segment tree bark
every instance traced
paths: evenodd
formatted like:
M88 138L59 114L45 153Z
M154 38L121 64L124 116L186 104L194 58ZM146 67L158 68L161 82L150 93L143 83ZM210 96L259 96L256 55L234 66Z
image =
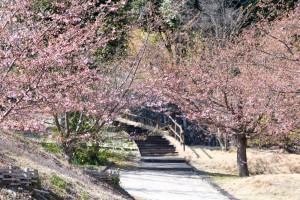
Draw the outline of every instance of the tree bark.
M74 147L72 143L67 142L63 142L62 145L64 153L65 158L68 163L71 164L72 162L74 150Z
M239 176L243 177L245 176L249 176L249 172L248 168L246 152L247 142L246 134L241 134L237 135L237 163Z

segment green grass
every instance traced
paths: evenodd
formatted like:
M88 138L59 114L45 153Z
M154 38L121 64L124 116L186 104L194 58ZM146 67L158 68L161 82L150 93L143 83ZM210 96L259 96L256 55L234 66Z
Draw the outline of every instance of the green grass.
M42 142L42 147L48 151L49 151L56 154L61 154L63 152L62 148L59 144L55 143L48 143L44 142L43 144Z
M53 185L58 188L61 189L67 189L69 186L69 184L62 178L55 173L54 172L50 178L50 180L52 184Z
M83 192L82 191L80 195L82 200L89 200L90 198L90 194L88 192L84 191Z

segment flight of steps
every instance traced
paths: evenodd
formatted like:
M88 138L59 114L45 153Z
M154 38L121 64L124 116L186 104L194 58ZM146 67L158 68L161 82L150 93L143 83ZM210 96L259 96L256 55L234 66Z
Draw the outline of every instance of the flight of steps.
M169 143L170 142L161 136L149 136L144 140L135 140L136 143L140 151L141 156L152 156L150 157L159 156L176 156L177 154L175 147Z
M193 170L191 166L186 163L185 159L176 157L142 157L141 160L140 166L138 168L140 169L147 170L151 170L170 171L191 171Z
M171 145L167 139L160 135L150 136L144 135L149 131L139 128L141 127L137 127L126 125L126 130L133 138L139 149L141 156L139 169L148 170L174 171L191 171L194 169L189 165L187 164L185 159L178 157L178 152L177 154L176 149L172 144ZM138 137L142 135L145 137Z

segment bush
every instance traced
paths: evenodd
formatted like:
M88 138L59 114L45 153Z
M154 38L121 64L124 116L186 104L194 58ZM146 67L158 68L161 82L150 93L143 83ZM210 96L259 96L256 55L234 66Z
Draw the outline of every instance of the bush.
M109 162L107 158L109 156L105 153L107 152L99 152L99 147L95 146L97 145L88 146L85 144L79 144L74 151L73 162L74 164L83 165L107 165Z
M96 145L88 146L85 144L81 144L76 147L76 148L74 152L73 161L74 164L83 165L93 165L102 166L107 165L110 163L114 163L118 161L124 161L127 155L125 153L121 153L115 152L111 150L98 150L100 149Z
M101 151L98 153L99 164L100 163L103 165L107 165L109 162L108 158L109 156L109 151L105 150Z
M74 154L73 162L74 164L83 165L93 165L102 166L110 164L108 163L113 163L116 161L121 161L125 159L125 154L119 153L114 152L109 150L104 150L97 152L89 150L85 151L76 151L75 156Z
M112 184L117 185L115 186L120 186L120 177L118 176L113 176L112 179Z

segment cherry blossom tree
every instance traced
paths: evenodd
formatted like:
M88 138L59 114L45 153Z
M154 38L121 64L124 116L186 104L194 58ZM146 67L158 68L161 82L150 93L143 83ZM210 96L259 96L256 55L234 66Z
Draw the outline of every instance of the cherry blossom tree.
M205 123L211 126L220 128L236 138L237 148L237 165L240 176L249 176L246 152L247 138L255 134L281 134L296 133L295 125L299 120L299 114L300 98L299 94L300 82L300 75L299 26L300 9L298 4L295 9L280 19L271 22L261 22L251 29L244 32L235 42L223 41L212 42L213 38L208 43L201 43L200 55L190 61L186 61L179 64L169 63L164 63L159 70L151 70L156 75L157 93L164 93L160 97L181 107L187 114L190 119L201 123Z
M134 96L130 95L133 79L139 65L140 54L134 59L130 59L125 63L119 63L109 66L100 65L94 66L97 61L97 51L102 48L110 41L116 37L116 32L106 27L110 26L104 22L107 14L115 12L127 2L113 3L109 0L104 4L98 5L96 1L64 1L51 3L47 9L37 9L33 1L13 1L7 0L0 3L0 16L1 20L0 29L0 64L1 76L0 85L1 127L8 129L33 129L42 131L45 127L42 122L46 119L52 118L57 130L58 138L62 144L67 160L71 162L75 141L93 138L101 129L105 123L109 122L118 110L124 107L128 102L137 103Z
M50 77L63 71L71 71L73 66L75 72L75 66L79 68L88 64L92 51L105 44L108 39L104 37L103 33L97 32L103 25L100 14L98 20L83 22L85 15L92 14L92 12L100 12L104 8L97 8L87 1L78 2L74 2L69 6L63 3L52 3L52 11L47 11L35 13L33 8L34 6L33 2L23 1L18 2L12 1L2 1L1 4L1 68L1 107L2 111L1 121L15 110L20 110L29 100L33 101L36 98L40 98L37 92L40 88L51 87Z

